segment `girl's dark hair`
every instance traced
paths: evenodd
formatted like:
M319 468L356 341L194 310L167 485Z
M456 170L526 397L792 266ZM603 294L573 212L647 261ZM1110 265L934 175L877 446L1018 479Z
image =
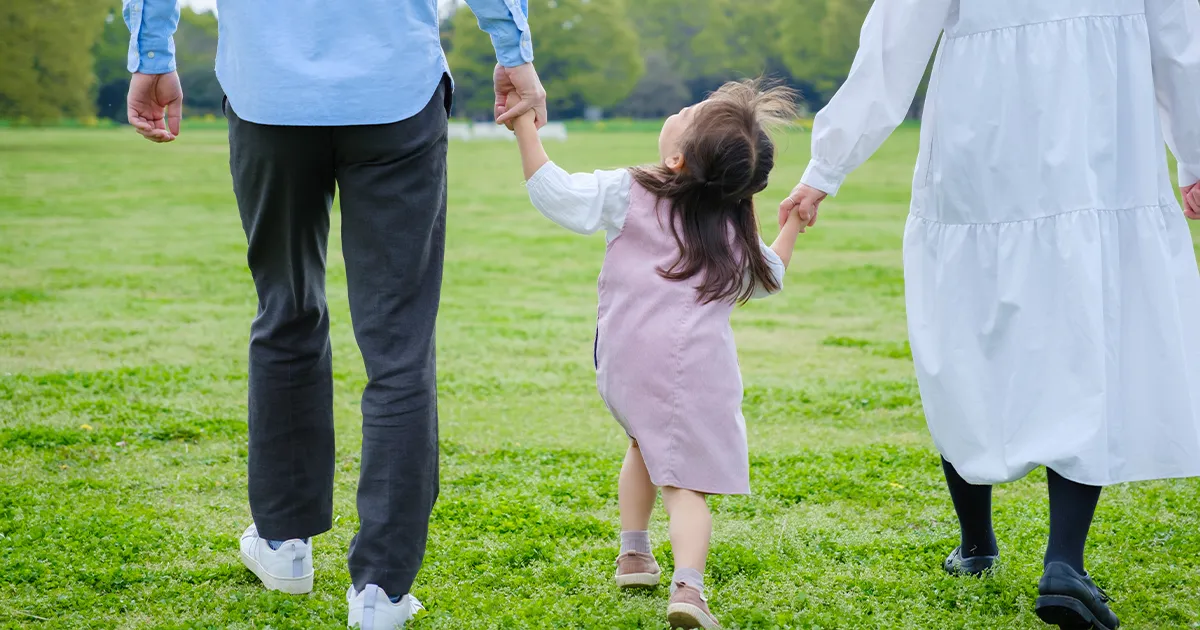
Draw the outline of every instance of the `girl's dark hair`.
M657 270L665 279L681 281L700 275L699 298L702 303L727 300L743 302L750 298L756 285L772 291L780 289L762 252L752 196L765 189L774 163L774 145L766 129L795 119L795 91L785 87L767 87L760 81L728 82L708 98L696 111L690 127L681 140L682 168L676 172L664 164L634 168L631 172L635 181L669 206L668 221L681 254L671 266ZM745 283L747 268L753 282Z

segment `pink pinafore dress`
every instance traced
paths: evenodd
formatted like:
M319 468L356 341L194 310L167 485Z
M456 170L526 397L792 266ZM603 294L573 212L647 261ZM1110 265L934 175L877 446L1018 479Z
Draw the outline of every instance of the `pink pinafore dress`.
M749 494L749 470L745 424L741 409L743 388L730 318L734 306L732 302L699 303L696 288L699 280L673 281L663 278L656 270L670 266L680 253L666 221L666 207L635 182L630 192L630 206L621 233L609 243L599 280L599 305L595 354L598 389L608 408L629 435L638 442L653 484L712 494Z

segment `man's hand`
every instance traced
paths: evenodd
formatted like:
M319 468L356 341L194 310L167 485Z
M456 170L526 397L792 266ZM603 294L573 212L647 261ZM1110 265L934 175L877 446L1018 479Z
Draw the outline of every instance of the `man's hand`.
M183 94L178 75L175 71L159 75L133 73L131 80L127 100L127 113L129 122L144 137L155 142L163 143L172 141L180 132L182 113ZM164 108L167 112L164 122Z
M1184 213L1187 218L1193 220L1200 220L1200 183L1196 183L1181 189L1184 205Z
M787 198L780 203L778 220L781 228L785 225L790 214L794 211L798 214L802 223L800 232L804 232L806 228L814 225L817 219L819 203L827 196L824 192L803 184L798 184Z
M506 68L498 64L494 70L495 115L497 124L507 124L531 110L535 111L535 124L540 129L547 121L546 93L531 62L510 68ZM507 105L508 94L515 92L520 99L513 108Z

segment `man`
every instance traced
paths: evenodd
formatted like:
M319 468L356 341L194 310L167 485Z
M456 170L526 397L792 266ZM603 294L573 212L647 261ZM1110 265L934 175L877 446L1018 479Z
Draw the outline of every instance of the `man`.
M331 529L334 462L331 353L324 277L331 206L336 188L340 191L343 245L352 320L369 379L362 397L363 441L357 504L361 526L349 549L349 626L365 628L401 628L421 605L408 593L424 556L429 517L438 492L434 327L439 303L445 236L447 123L452 87L440 42L436 0L364 0L352 4L264 0L218 2L220 25L216 71L227 98L231 170L259 304L251 329L249 359L249 496L254 523L241 538L241 559L269 589L305 594L313 588L311 537ZM124 13L130 32L128 118L140 134L155 142L172 142L180 132L182 94L174 63L172 35L178 22L177 0L125 0ZM503 123L533 108L540 123L546 120L545 95L533 66L526 0L469 0L481 28L491 36L499 62L495 70L496 116ZM514 91L520 103L506 110L504 97Z

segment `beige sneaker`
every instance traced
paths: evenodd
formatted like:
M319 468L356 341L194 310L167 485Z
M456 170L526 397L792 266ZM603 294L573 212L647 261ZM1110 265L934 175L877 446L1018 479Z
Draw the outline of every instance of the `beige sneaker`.
M703 629L707 630L720 629L719 621L709 611L706 600L699 590L683 583L676 583L674 592L671 596L667 611L667 619L672 628Z
M657 587L660 583L661 571L652 554L631 551L619 555L616 562L617 566L615 578L618 587L625 588L650 588Z

